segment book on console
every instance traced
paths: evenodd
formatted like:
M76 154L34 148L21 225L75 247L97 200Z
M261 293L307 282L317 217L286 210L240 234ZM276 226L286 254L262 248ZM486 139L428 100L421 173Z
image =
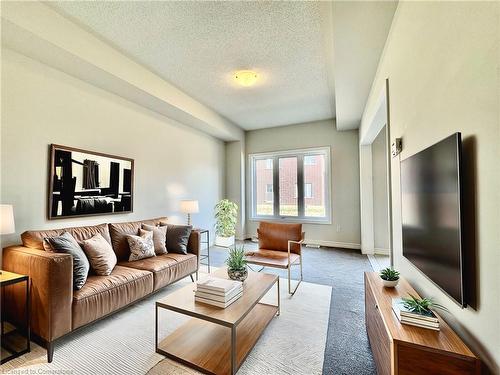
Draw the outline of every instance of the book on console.
M226 308L240 298L242 294L242 292L240 292L231 299L226 302L214 301L214 300L201 297L195 295L195 301L214 306L222 308Z
M404 317L420 320L418 321L425 321L429 322L438 323L439 321L436 315L431 311L426 314L421 314L410 310L404 306L404 302L401 298L397 298L392 300L392 308L395 313L400 321Z

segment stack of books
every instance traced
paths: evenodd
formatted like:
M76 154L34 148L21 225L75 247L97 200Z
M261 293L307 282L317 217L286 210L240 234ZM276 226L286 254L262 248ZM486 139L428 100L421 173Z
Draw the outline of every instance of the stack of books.
M394 312L402 324L406 324L428 329L439 331L439 321L436 315L431 311L425 314L421 314L412 311L405 308L403 300L399 298L392 300L392 308Z
M226 308L242 296L243 288L243 284L242 282L218 278L210 277L197 282L197 287L195 291L195 301L211 305L222 308Z

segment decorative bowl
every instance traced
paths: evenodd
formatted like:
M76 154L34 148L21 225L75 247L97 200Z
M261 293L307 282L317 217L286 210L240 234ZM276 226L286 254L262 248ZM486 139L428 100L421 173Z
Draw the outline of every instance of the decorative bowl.
M227 271L230 279L242 282L246 279L248 275L248 271L246 267L243 269L237 270L229 269L229 267Z

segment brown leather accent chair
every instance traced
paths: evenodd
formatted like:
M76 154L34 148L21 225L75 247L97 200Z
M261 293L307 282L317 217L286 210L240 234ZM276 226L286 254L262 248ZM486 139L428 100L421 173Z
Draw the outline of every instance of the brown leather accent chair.
M10 246L3 250L3 269L21 274L29 275L31 284L30 309L32 337L46 347L48 362L52 361L55 341L60 338L132 304L162 288L187 276L198 275L200 240L200 231L193 230L189 239L187 254L170 253L132 262L128 262L129 248L124 242L125 234L137 234L142 223L153 225L166 221L166 217L141 221L36 231L26 231L20 236L24 245ZM111 244L118 258L118 263L109 276L98 276L91 273L81 290L73 290L72 272L72 255L45 251L43 245L44 238L59 235L66 231L70 232L79 243L99 232ZM2 310L6 319L21 325L20 317L24 317L24 288L18 288L14 285L5 287L5 306Z
M302 232L302 224L288 224L282 223L260 222L258 230L259 248L257 251L247 252L245 258L248 264L259 265L263 268L267 267L287 269L288 273L288 292L292 295L295 293L303 278L302 273L302 261L301 246L304 240L304 232ZM294 289L291 288L291 267L297 265L300 267L300 278Z

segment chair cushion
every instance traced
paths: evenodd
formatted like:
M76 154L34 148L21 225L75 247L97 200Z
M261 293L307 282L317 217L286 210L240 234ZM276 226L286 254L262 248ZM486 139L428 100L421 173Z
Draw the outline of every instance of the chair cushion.
M153 290L157 290L161 288L193 273L197 271L197 257L193 254L174 254L171 253L131 262L120 262L119 265L136 269L149 271L153 273L154 282L153 283Z
M83 287L79 290L73 293L73 299L72 328L74 329L100 318L118 309L147 295L153 291L153 276L151 272L124 267L117 265L113 270L111 274L107 276L90 275Z
M288 268L288 252L262 249L260 249L257 251L249 252L245 253L245 258L249 264L254 264L271 267L282 268ZM300 256L294 253L290 253L290 260L291 264L298 262Z
M260 222L258 230L259 246L260 249L270 249L278 251L284 251L288 252L288 240L299 241L302 239L302 224L285 223ZM291 248L291 252L299 254L300 252L300 244L292 244Z
M163 217L164 218L159 218L134 222L112 223L109 224L109 231L114 252L117 256L118 260L127 260L130 255L130 249L127 240L126 235L138 235L139 231L141 227L142 223L155 226L159 224L161 220L164 221L167 219Z

